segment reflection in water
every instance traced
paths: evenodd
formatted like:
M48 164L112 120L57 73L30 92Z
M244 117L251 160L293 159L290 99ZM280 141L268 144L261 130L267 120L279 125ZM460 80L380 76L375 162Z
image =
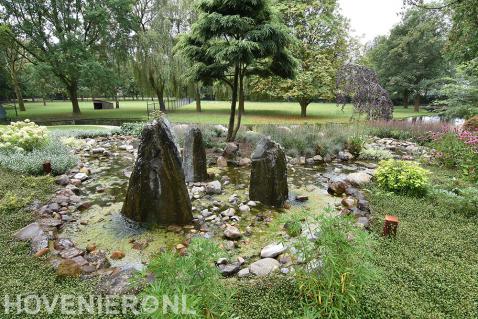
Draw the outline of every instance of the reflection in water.
M432 115L434 116L423 116L408 118L406 120L407 122L421 124L419 123L429 124L440 123L447 124L458 127L463 125L465 121L464 119L457 119L459 118L449 120L437 115Z

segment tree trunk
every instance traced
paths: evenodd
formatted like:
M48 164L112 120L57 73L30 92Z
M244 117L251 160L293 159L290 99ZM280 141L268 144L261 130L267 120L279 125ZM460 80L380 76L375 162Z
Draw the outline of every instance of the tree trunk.
M195 89L195 94L196 108L196 112L200 112L202 111L201 106L201 97L200 93L199 84L196 84Z
M78 97L77 92L77 85L75 82L74 84L70 84L67 88L70 100L71 100L72 104L73 113L75 114L79 114L81 113L79 105Z
M42 98L43 104L43 106L46 106L46 100L44 95Z
M163 88L160 88L156 90L157 95L159 103L160 109L160 111L165 113L166 111L166 106L164 100L164 93Z
M408 109L409 105L409 94L406 90L403 95L403 104L405 109Z
M239 71L239 67L237 64L235 67L234 74L234 78L232 88L232 93L231 106L229 122L228 128L228 132L226 140L228 142L232 142L233 140L234 126L236 109L238 93Z
M32 101L34 104L35 100L35 97L33 95L32 97Z
M241 72L239 78L239 102L238 115L236 127L234 131L232 138L232 142L236 139L237 133L240 128L242 116L244 111L245 102L244 87L244 74L245 73Z
M119 109L120 107L119 99L117 94L115 94L115 105L116 109Z
M299 102L301 109L301 117L306 117L307 115L307 106L311 103L308 101L304 100L300 100Z
M23 96L21 90L16 74L12 74L12 80L14 87L15 94L17 99L20 111L26 111L25 104L24 106Z
M421 99L420 94L417 94L414 99L414 112L420 112Z

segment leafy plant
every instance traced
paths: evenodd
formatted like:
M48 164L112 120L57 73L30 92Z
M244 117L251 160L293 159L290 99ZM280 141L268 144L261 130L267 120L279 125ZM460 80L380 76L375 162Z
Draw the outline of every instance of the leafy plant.
M380 162L380 163L376 171L375 177L378 184L383 190L399 193L413 195L422 195L427 192L428 182L428 178L429 172L425 169L421 168L417 163L391 159Z
M463 128L464 130L469 131L478 131L478 115L475 116L470 118L464 123Z
M48 132L46 127L39 126L27 119L24 121L13 122L4 130L0 132L0 150L3 149L19 151L31 151L35 149L43 147L48 141Z
M363 148L360 153L359 158L359 159L368 160L377 160L375 161L382 160L386 160L391 159L393 158L393 154L389 151L384 149L368 148Z
M167 252L160 255L149 264L148 270L152 272L155 276L155 281L144 291L145 295L153 295L160 296L159 300L162 300L162 296L168 296L172 301L175 296L186 296L187 305L188 309L196 311L196 316L207 318L222 318L231 311L230 305L232 290L225 287L220 279L221 276L214 263L220 255L221 250L212 242L206 239L200 238L194 238L190 243L186 256L181 256L175 252ZM176 314L172 313L164 314L162 309L158 309L158 313L154 313L151 317L158 318L184 318L183 314Z
M369 262L371 257L371 247L374 243L369 234L355 226L352 218L337 216L327 212L316 220L320 229L317 241L313 242L306 238L301 238L295 246L304 259L305 267L297 270L295 277L298 286L304 298L307 308L313 307L323 318L346 318L355 308L358 301L357 297L368 280L373 279L374 271Z
M43 163L46 161L50 161L52 166L52 174L63 174L73 167L78 163L78 157L73 154L70 148L65 145L57 138L52 138L44 147L27 152L18 150L0 150L0 166L1 166L13 172L23 173L21 174L39 175L43 174Z

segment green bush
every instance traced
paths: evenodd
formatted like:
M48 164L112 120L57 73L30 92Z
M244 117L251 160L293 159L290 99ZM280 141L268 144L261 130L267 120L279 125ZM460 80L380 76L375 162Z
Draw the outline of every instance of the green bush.
M34 175L43 175L43 163L46 161L50 161L52 166L52 173L56 175L63 174L73 167L78 163L78 157L73 154L70 148L66 146L57 138L52 138L45 146L39 149L35 149L31 152L8 150L0 150L0 166L1 166L13 172Z
M358 156L363 148L365 143L365 140L363 136L359 134L354 134L348 138L346 145L346 147L349 151L349 152L355 156Z
M0 133L0 150L28 151L32 151L34 149L43 147L48 141L48 132L46 127L39 126L33 122L28 120L22 121L14 122L8 126L2 131Z
M125 123L121 125L119 134L129 136L134 136L138 137L141 136L142 131L146 123L142 122L135 122L133 123Z
M319 318L347 318L349 314L353 312L357 305L359 293L364 285L375 276L375 272L370 263L371 257L371 250L375 242L368 233L355 226L352 218L338 216L327 212L316 220L320 229L317 241L313 242L304 237L300 238L296 245L299 253L303 258L305 263L305 267L297 269L295 276L296 283L302 294L305 301L304 309L314 309L320 314Z
M477 131L478 129L478 115L475 116L470 118L464 123L463 128L464 130L473 131Z
M428 187L428 178L429 172L418 165L417 163L390 159L392 160L381 161L376 171L375 177L378 184L383 190L399 193L413 195L423 195L426 191Z
M448 168L456 168L460 170L464 176L472 180L478 180L478 154L468 145L463 141L453 132L450 132L442 135L431 143L431 145L436 151L434 158L437 163Z
M167 252L160 255L149 264L148 270L154 274L155 278L154 282L145 290L144 294L158 296L159 300L163 300L161 296L167 296L172 300L176 296L186 295L188 309L194 310L199 318L223 318L226 314L231 313L231 289L227 289L224 285L219 272L214 263L220 255L221 251L214 243L209 240L202 238L194 238L191 242L188 248L187 255L181 256L175 252ZM158 309L158 313L153 314L152 317L157 318L185 318L180 314L172 314L174 313L163 314L163 309Z
M100 128L96 129L87 129L89 130L81 129L56 130L51 133L52 136L59 137L63 137L86 138L105 137L117 134L121 132L120 128Z
M359 159L366 160L375 160L375 161L392 159L393 155L390 151L382 149L364 148L360 151Z

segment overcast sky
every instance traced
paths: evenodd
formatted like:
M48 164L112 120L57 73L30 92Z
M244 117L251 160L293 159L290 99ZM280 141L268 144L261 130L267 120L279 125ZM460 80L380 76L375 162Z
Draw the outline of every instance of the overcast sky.
M365 43L372 40L379 35L384 35L388 33L392 27L400 21L399 11L401 11L403 0L339 0L340 5L343 13L350 21L351 27L354 31L354 35L360 38L361 42Z

